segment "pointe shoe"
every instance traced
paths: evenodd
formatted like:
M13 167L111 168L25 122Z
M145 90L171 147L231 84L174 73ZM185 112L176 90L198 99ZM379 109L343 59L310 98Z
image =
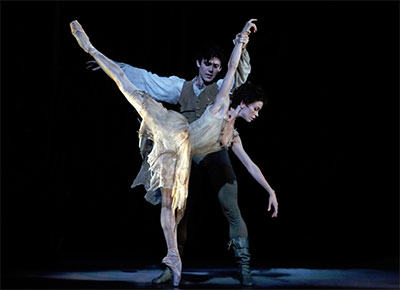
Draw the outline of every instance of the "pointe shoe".
M170 249L169 248L168 253L166 257L165 256L162 262L168 266L172 272L172 282L173 286L179 286L179 285L181 278L182 265L178 250L179 249Z
M172 271L169 267L166 267L164 271L163 271L159 277L153 279L152 282L154 284L163 284L172 282L172 280L173 276Z
M76 21L72 21L70 24L71 31L74 36L76 39L79 45L85 52L90 54L94 49L94 48L91 43L90 44L89 38L78 21L74 20Z

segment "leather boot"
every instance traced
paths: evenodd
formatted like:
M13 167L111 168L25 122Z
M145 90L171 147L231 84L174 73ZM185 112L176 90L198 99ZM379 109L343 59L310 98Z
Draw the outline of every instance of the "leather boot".
M232 246L237 264L239 268L239 278L242 286L252 286L252 278L250 270L250 261L249 242L247 237L241 237L232 239L227 245Z
M153 279L152 282L154 284L164 284L172 282L173 277L173 273L170 267L166 266L163 272L158 277ZM183 245L178 245L178 248L181 259L183 255Z

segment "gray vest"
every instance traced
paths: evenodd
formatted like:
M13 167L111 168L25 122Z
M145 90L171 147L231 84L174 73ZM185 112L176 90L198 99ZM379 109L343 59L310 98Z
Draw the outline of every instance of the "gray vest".
M193 89L193 81L185 81L182 90L179 100L180 108L180 112L185 116L189 123L191 123L200 117L203 113L208 105L215 100L216 96L218 92L218 87L216 83L206 86L204 90L200 94L199 96L196 96Z

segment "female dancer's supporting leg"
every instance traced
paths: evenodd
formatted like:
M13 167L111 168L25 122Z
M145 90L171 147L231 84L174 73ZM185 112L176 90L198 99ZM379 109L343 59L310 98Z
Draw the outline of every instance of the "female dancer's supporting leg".
M105 71L108 76L114 80L121 91L142 117L147 113L142 103L143 99L140 93L138 93L137 89L129 80L119 66L95 49L90 42L88 37L81 26L76 20L70 23L72 33L77 40L81 48L86 52L92 55L101 68ZM168 249L168 255L162 260L173 272L173 282L174 286L178 286L180 281L182 265L177 246L176 219L172 207L172 189L162 189L162 206L160 219Z
M172 189L161 189L162 197L162 203L161 214L160 218L161 224L167 244L168 252L167 256L163 259L163 263L167 265L171 269L173 273L173 285L178 286L180 281L181 275L182 265L178 249L177 242L177 227L175 215L172 209L172 196L171 198Z

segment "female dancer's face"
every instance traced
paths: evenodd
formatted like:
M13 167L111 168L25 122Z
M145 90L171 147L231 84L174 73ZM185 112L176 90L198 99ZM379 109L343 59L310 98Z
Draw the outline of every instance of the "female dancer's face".
M221 66L221 62L219 58L213 57L212 59L208 60L202 59L200 64L197 60L197 64L199 68L199 75L202 79L205 84L209 83L213 81L217 74L221 71L222 67Z
M242 101L240 104L241 108L242 108L239 114L239 116L246 120L247 122L251 122L252 121L257 117L258 117L258 114L261 109L263 105L263 102L261 101L257 101L247 105Z

